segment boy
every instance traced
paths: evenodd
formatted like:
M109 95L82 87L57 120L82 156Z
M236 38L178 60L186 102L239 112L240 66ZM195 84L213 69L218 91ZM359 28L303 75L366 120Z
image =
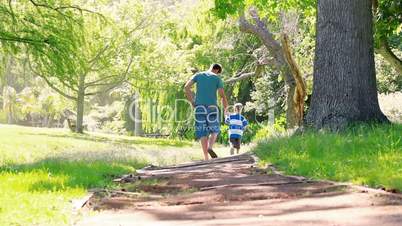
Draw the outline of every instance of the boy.
M240 148L241 140L243 133L244 129L248 126L248 122L241 114L243 106L241 103L235 103L234 108L235 112L227 116L225 121L229 126L229 140L231 148L230 149L230 154L233 155L234 153L234 149L236 149L238 155Z

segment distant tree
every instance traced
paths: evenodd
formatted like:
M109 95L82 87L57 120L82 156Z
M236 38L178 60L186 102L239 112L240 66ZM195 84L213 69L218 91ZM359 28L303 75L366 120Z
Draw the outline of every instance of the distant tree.
M95 17L93 18L86 18L85 27L82 32L84 37L82 41L82 45L77 49L75 54L82 55L74 62L75 68L67 73L60 73L51 65L43 63L38 57L34 55L30 57L31 68L35 75L39 76L44 79L49 86L63 96L76 102L77 119L75 128L78 133L83 133L83 121L85 101L86 97L110 91L123 83L127 78L132 64L135 47L129 36L134 29L128 33L126 33L109 23L104 22L102 18Z
M352 1L334 0L318 0L317 30L315 56L313 89L310 109L306 118L307 124L317 129L324 128L329 128L335 130L341 129L352 122L365 121L377 121L384 122L388 120L381 111L378 103L375 72L374 57L374 51L372 5L372 0L356 0Z

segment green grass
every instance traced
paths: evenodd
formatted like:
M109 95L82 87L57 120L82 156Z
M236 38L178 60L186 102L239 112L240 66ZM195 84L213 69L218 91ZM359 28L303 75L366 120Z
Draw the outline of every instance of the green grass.
M258 144L254 151L261 160L265 163L273 163L281 170L288 174L301 175L316 179L326 179L345 182L347 181L362 185L367 185L375 188L382 187L402 191L402 125L367 125L350 128L348 131L340 133L316 132L307 132L302 135L288 136L271 138Z
M111 180L115 176L130 172L148 163L159 164L170 164L196 158L192 152L186 152L192 143L175 140L153 139L97 134L87 134L83 135L73 134L61 129L47 129L16 126L0 125L0 225L70 225L76 219L73 215L71 200L84 196L89 188L96 188L113 187Z

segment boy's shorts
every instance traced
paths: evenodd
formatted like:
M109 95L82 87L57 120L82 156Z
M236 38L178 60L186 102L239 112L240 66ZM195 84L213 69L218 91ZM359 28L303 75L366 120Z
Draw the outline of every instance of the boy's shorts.
M238 149L240 149L241 142L241 138L231 138L229 139L231 146L232 147Z
M219 133L220 131L219 110L217 106L211 105L212 106L197 105L195 108L195 135L197 140L201 138L209 135L212 133Z

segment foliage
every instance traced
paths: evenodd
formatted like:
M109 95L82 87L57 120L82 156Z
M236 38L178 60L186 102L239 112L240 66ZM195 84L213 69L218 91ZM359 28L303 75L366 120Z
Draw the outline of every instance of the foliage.
M76 59L80 59L80 55L76 51L81 45L82 37L82 25L81 15L87 13L78 6L73 6L69 0L63 0L55 1L51 0L39 1L41 2L24 0L25 1L1 1L0 6L0 39L1 47L6 51L11 53L26 52L34 57L37 61L52 67L54 72L65 75L72 71L76 66Z
M377 81L377 88L379 93L389 93L396 92L402 90L402 75L398 74L394 67L393 67L379 54L375 54L376 73ZM402 51L398 50L395 49L394 52L402 58Z
M62 122L59 121L64 117L63 111L71 105L67 100L60 96L50 88L49 89L39 77L32 82L32 86L27 86L18 93L11 87L4 87L4 91L3 112L7 117L12 119L11 122L19 124L28 124L36 126L44 126L48 127L55 126L61 127ZM10 121L6 120L9 124Z
M377 45L380 40L391 38L395 39L399 39L399 42L391 41L390 43L392 47L397 48L399 44L402 39L402 27L401 23L402 15L402 4L400 1L386 0L377 0L377 9L375 13L375 17L376 21L375 26L376 30L375 34Z
M252 120L266 120L268 109L274 105L276 116L285 110L284 99L285 95L284 82L270 64L272 58L256 37L241 33L236 22L238 15L251 6L255 6L275 34L285 31L289 34L293 53L302 73L307 80L308 92L311 92L311 80L315 33L315 1L240 0L203 0L194 4L182 0L180 4L163 1L102 1L92 2L76 0L40 1L41 6L35 5L38 1L26 1L12 2L11 7L5 2L0 5L4 13L1 17L0 25L5 25L0 28L1 57L0 86L9 86L15 89L24 105L16 104L22 107L18 122L30 121L27 116L31 114L40 115L41 122L48 118L59 119L62 108L72 108L72 102L62 98L53 92L46 92L42 86L29 82L35 80L28 63L62 93L76 99L80 74L84 71L88 72L85 78L85 104L86 124L91 124L90 128L103 129L109 132L125 133L122 124L131 131L127 109L121 109L106 120L104 116L114 101L127 101L138 91L144 102L141 106L143 121L143 129L148 133L162 133L177 137L193 138L192 121L183 122L165 121L159 119L169 118L169 112L163 110L165 106L175 108L175 99L184 99L183 84L194 74L190 69L206 70L212 62L220 62L224 68L223 75L224 80L242 73L255 71L258 60L265 57L268 62L260 76L224 86L230 103L241 102L248 105L245 114ZM392 92L401 88L399 75L379 56L376 60L379 92ZM398 3L382 0L379 7L382 20L392 15L394 25ZM187 104L179 103L176 110L177 116L182 120L192 112ZM398 29L392 24L393 34L388 38L394 48L401 44L397 34ZM5 33L14 35L14 40L4 40ZM91 59L97 58L93 70L89 68ZM129 63L133 59L128 74L123 73ZM34 39L39 42L27 42L24 38ZM32 92L42 97L30 98ZM54 42L46 43L47 37L51 37ZM24 21L24 18L30 18L31 22ZM43 90L43 94L38 94L38 90ZM272 100L275 104L270 104L267 100Z
M297 8L308 16L314 15L315 11L316 0L306 0L302 1L292 0L281 1L273 0L215 0L215 4L214 13L220 18L224 19L228 16L240 14L247 8L251 6L256 7L263 12L264 12L262 16L267 18L270 22L274 22L278 20L278 16L280 12L289 10Z
M281 114L280 116L275 119L273 127L272 125L267 125L267 123L266 122L262 123L259 124L262 125L257 131L255 135L252 140L254 142L259 142L273 136L277 136L279 134L286 132L286 119L285 114Z
M293 175L301 175L316 179L327 179L339 181L348 181L373 187L377 187L394 188L402 190L402 171L402 144L400 134L402 134L402 125L358 125L342 133L312 132L307 132L301 135L273 137L259 144L254 151L264 162L274 164L287 173Z
M253 140L254 141L258 141L256 142L267 139L271 134L272 132L272 128L271 130L268 126L264 126L262 127L258 130L257 131L255 136Z
M122 115L124 111L124 103L120 101L115 101L109 105L99 106L96 104L90 108L91 110L86 117L86 121L88 125L88 131L102 131L108 133L112 133L123 134L125 131L124 121Z

